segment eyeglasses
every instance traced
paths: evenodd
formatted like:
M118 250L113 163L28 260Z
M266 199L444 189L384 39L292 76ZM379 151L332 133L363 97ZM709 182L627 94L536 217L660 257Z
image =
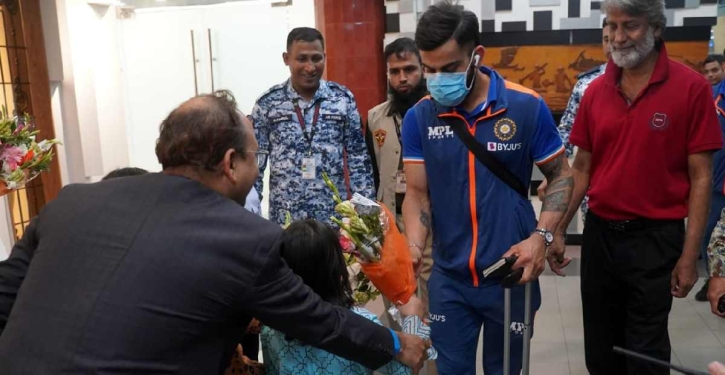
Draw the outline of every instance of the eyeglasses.
M262 150L258 150L256 151L243 151L246 153L251 153L255 154L258 168L260 168L266 163L269 153L268 151Z

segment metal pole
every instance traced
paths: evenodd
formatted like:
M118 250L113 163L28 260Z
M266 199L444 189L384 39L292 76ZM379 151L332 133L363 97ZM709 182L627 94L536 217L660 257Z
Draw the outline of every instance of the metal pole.
M510 375L510 337L511 315L511 288L504 288L504 325L503 329L504 333L504 354L503 375Z
M527 283L525 286L525 309L524 326L523 350L522 375L529 375L530 359L530 351L531 325L531 283Z

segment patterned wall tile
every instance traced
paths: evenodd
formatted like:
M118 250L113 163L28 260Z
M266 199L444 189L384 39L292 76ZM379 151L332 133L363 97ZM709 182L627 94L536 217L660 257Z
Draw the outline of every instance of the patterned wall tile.
M496 10L497 11L508 11L512 10L512 0L495 0ZM485 1L487 0L483 0L481 1Z
M534 27L533 25L534 30L552 30L553 21L553 16L552 11L535 11L533 17Z
M494 1L481 1L481 12L480 19L483 20L494 20L495 18L496 9L496 5Z
M568 0L568 17L571 18L577 18L581 17L581 4L580 0Z
M529 0L529 5L533 7L538 6L559 6L562 0L534 0ZM563 0L563 1L567 1L565 0Z
M400 32L400 16L397 12L392 14L386 14L386 22L385 20L386 33L396 33Z
M398 6L398 12L401 13L412 13L414 9L413 2L413 0L400 0Z
M496 32L526 29L528 31L540 30L550 25L551 30L577 30L601 28L602 15L600 11L602 0L459 0L461 5L477 14L481 23L481 30L485 32ZM387 18L387 31L386 40L401 33L412 33L419 18L428 7L444 0L385 0ZM665 0L667 9L665 10L669 28L690 25L710 25L715 14L717 0ZM551 23L546 15L551 13Z
M504 32L522 31L526 31L526 21L511 21L509 22L503 22L501 31Z

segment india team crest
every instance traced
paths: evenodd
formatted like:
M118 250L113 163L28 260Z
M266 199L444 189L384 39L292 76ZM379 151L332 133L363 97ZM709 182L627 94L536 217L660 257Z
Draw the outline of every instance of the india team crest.
M376 140L378 147L382 147L385 141L386 137L386 131L382 129L379 129L374 132L374 139Z
M508 118L502 118L495 123L494 128L494 133L496 137L502 141L509 141L515 136L516 132L516 125L514 121Z

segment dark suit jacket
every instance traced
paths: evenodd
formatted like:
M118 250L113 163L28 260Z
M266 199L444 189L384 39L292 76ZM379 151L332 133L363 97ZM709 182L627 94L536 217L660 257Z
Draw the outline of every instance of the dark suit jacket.
M247 211L240 205L189 179L161 174L151 174L63 188L57 199L49 203L0 267L0 323L10 313L0 339L0 374L221 374L228 364L237 342L252 317L295 338L376 369L393 358L393 340L389 331L343 308L336 308L322 301L292 273L280 256L280 227Z

